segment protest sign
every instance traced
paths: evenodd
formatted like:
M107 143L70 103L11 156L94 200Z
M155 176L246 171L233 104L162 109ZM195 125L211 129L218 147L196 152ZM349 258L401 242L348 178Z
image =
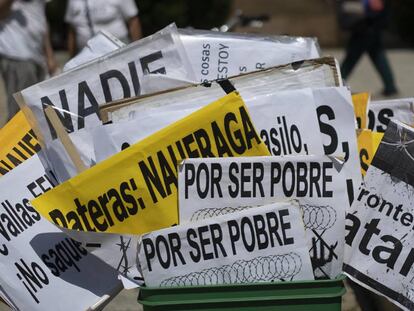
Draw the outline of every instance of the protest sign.
M377 293L383 295L405 310L414 310L414 271L412 267L414 262L413 227L414 217L412 207L412 203L414 199L413 177L414 129L397 121L390 121L387 129L365 177L364 181L346 218L346 253L344 265L344 271L351 279Z
M129 125L120 125L98 126L92 130L95 153L95 161L100 162L127 146L150 134L155 130L171 123L180 115L184 116L189 113L188 109L194 109L203 103L217 99L225 93L217 83L213 83L207 89L203 86L190 87L136 99L127 100L122 102L109 104L101 109L102 118L106 122L120 123L126 120L140 119L139 129L127 130L131 126L137 127L132 121ZM342 85L336 61L332 58L323 58L316 60L308 61L276 67L262 72L253 73L229 79L241 93L243 97L259 94L265 95L266 93L308 87L338 86ZM55 167L55 172L61 169L65 172L70 171L75 172L73 165L66 161L61 161L63 165L67 164L71 167ZM159 116L152 124L145 125L144 121ZM305 122L306 126L312 126L312 122ZM308 153L321 154L313 150ZM174 113L162 111L167 110L174 110ZM308 148L313 148L309 142ZM67 159L67 154L61 156ZM319 139L316 135L313 139ZM309 133L314 131L309 129ZM59 153L54 154L59 157Z
M249 91L242 89L242 95L260 137L265 143L272 155L307 154L323 154L324 152L320 135L314 135L319 132L319 127L312 90L308 89L276 92L269 90L261 92ZM110 124L93 129L95 157L98 162L122 150L124 146L134 144L145 137L201 108L205 102L210 102L220 97L222 92L205 88L197 92L190 99L188 95L176 97L168 101L157 97L140 103L133 112L137 114L132 120ZM150 107L156 102L157 107Z
M343 87L341 88L327 88L313 89L313 93L317 104L317 112L324 145L325 154L337 156L343 158L345 162L344 169L347 179L348 195L351 203L353 198L359 187L362 179L360 168L359 155L357 143L355 117L351 95L347 88Z
M317 42L315 38L311 38L280 36L267 36L246 34L228 33L209 31L180 29L179 33L190 62L196 77L196 81L202 82L219 79L225 79L237 75L297 61L316 58L320 57Z
M0 187L8 190L1 192L0 221L0 267L2 272L0 277L1 289L7 296L7 300L16 308L22 310L84 310L102 300L105 295L112 295L114 290L120 290L120 284L117 278L117 271L89 253L80 243L72 239L45 219L30 205L29 200L51 189L54 185L54 181L46 174L39 158L35 155L0 179Z
M368 93L358 93L352 95L352 100L358 128L361 129L366 129L367 127L367 119L368 107L370 100L370 94Z
M414 125L414 98L402 98L404 99L385 100L373 101L369 104L368 117L368 121L367 128L373 131L380 132L385 132L388 124L391 119L395 119L410 125Z
M383 136L383 133L375 132L365 129L359 130L357 138L361 168L361 172L364 177L366 173L379 145L381 140Z
M247 210L215 218L148 233L142 237L138 253L138 262L147 286L160 286L164 287L177 286L230 284L292 280L313 280L312 268L309 257L303 225L298 205L293 203L276 203Z
M128 233L139 234L170 226L178 223L177 198L177 170L176 165L180 160L188 157L241 156L270 155L254 128L246 107L240 97L235 91L228 95L167 127L62 184L31 202L47 219L60 226L81 231L91 231L115 233Z
M180 116L182 117L191 112L187 109L195 109L206 103L218 99L226 93L217 83L212 83L210 87L198 86L183 89L121 102L108 104L102 120L108 121L108 113L111 114L111 122L119 123L129 119L140 119L139 128L132 122L128 125L118 125L98 126L93 129L84 129L79 139L76 137L80 131L69 134L72 139L81 141L81 145L74 143L86 166L99 162L120 151L122 146L134 143L140 139L173 122ZM332 58L307 61L300 64L288 65L257 73L242 76L231 79L244 98L248 96L271 94L277 91L287 90L289 88L303 88L307 86L320 86L340 85L336 63ZM77 174L76 170L59 142L55 144L51 144L49 155L55 159L51 165L60 183ZM312 118L311 116L308 122L303 122L307 128L305 136L314 132ZM313 144L307 143L309 153L321 154L314 149ZM93 139L94 146L82 143ZM302 98L296 103L309 102L307 98ZM312 140L319 140L318 136L312 135ZM95 157L91 157L92 150L95 150ZM174 113L164 112L174 109ZM86 140L83 135L89 135ZM153 108L158 110L148 110ZM154 122L149 122L151 118ZM133 125L133 129L128 127Z
M288 198L298 199L302 209L315 276L319 278L326 277L335 278L341 271L343 256L343 241L345 212L347 205L345 176L340 171L343 165L335 159L324 156L287 156L285 157L259 157L218 159L189 159L184 161L180 167L178 176L179 194L180 223L200 220L224 214L236 210L241 207L262 205L274 200L282 200Z
M0 150L0 175L4 175L23 162L38 152L41 148L34 133L31 128L23 113L20 111L2 128L0 130L0 145L2 146Z
M102 57L45 81L41 82L21 91L16 97L17 101L25 112L29 108L33 114L26 112L33 128L40 129L36 133L42 141L48 142L56 137L56 133L50 126L44 114L44 108L48 106L55 107L67 131L72 132L83 128L100 124L98 109L100 105L115 100L148 93L148 84L152 84L151 89L161 90L186 85L194 79L175 26L171 25L156 34L130 44Z

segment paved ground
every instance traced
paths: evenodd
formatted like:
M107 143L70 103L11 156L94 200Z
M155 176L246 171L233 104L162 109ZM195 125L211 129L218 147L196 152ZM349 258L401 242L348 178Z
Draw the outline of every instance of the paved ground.
M414 74L414 51L410 50L393 50L388 53L392 66L394 70L398 87L400 91L399 97L405 97L414 96L413 80ZM381 82L368 58L364 57L350 78L348 82L353 91L368 91L372 92L374 98L379 98L382 87ZM137 289L129 291L124 291L113 300L105 309L105 311L133 311L141 310L136 301L138 293ZM358 311L359 309L350 290L344 299L343 310L352 311ZM2 82L0 80L0 125L4 124L5 118L4 92ZM332 55L342 60L343 54L341 50L325 50L324 55ZM66 59L65 54L59 54L58 56L61 63ZM3 305L0 305L0 311L5 311L9 309ZM387 307L383 310L393 310Z

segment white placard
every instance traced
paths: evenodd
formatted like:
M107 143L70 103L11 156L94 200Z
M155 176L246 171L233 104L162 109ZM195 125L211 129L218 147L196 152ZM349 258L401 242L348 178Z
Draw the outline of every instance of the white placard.
M224 33L211 31L189 30L179 29L180 36L188 56L197 80L199 82L222 79L237 75L298 61L320 57L317 41L313 38L278 36L266 36L231 33Z
M414 310L414 236L413 232L414 222L414 214L412 206L414 199L414 178L413 174L414 152L414 129L399 122L390 122L373 160L368 170L363 183L346 218L346 243L344 267L345 273L359 284L386 297L405 310Z
M263 205L273 200L283 200L288 198L297 199L302 209L315 276L319 278L335 277L342 272L344 241L343 243L345 214L347 206L347 197L345 175L341 172L342 166L336 159L325 156L287 156L285 157L259 157L195 159L184 160L180 167L178 176L179 204L180 223L192 222L238 210L241 207Z
M46 174L36 154L8 174L0 179L1 188L8 191L2 191L0 209L0 268L2 272L0 278L1 288L7 295L7 300L20 310L84 310L102 300L105 295L113 295L116 290L123 288L117 278L117 271L90 253L78 242L72 239L55 226L43 218L30 204L29 200L52 188L54 183Z
M312 268L307 248L304 229L300 214L298 204L293 203L276 203L190 224L178 226L153 232L143 236L138 253L139 263L147 286L175 287L180 286L199 285L229 284L291 280L313 280Z

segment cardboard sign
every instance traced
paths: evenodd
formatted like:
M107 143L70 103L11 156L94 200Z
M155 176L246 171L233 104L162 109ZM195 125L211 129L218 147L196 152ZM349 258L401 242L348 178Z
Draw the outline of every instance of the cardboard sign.
M321 58L276 67L266 70L230 78L229 80L242 95L244 90L249 90L259 92L272 91L272 92L297 89L310 88L333 87L343 86L337 63L334 58ZM203 87L199 86L191 86L180 90L174 90L146 98L140 98L122 102L104 105L101 109L102 119L106 122L118 122L135 117L135 110L140 104L153 108L164 105L170 101L177 103L182 102L184 98L186 101L198 96L202 97L205 91ZM209 94L214 92L224 95L220 86L215 83L211 83Z
M344 270L349 277L363 286L386 297L405 310L414 310L414 271L413 267L414 259L414 236L413 232L414 216L412 205L414 198L414 179L413 175L414 147L414 129L399 122L391 121L365 177L364 181L347 216L346 223L346 252Z
M55 183L46 174L40 161L35 155L8 174L0 179L0 187L8 190L1 193L0 216L0 268L2 272L0 277L1 289L6 295L11 305L21 310L84 310L102 300L105 295L113 295L115 290L120 290L121 285L117 279L117 271L96 257L92 255L78 242L72 239L45 219L30 205L29 201L52 188Z
M202 82L219 79L225 79L229 77L297 61L321 57L320 56L316 39L310 38L279 36L269 36L265 37L257 35L218 32L210 31L191 30L179 29L180 36L192 67L197 81Z
M44 108L51 105L55 108L68 132L76 131L82 128L101 124L98 112L100 105L119 99L146 94L154 90L162 90L186 85L194 79L184 51L180 44L176 27L172 25L151 36L130 44L111 53L60 75L32 86L22 91L20 96L16 96L18 102L26 112L28 107L34 115L28 112L27 116L33 128L39 129L39 138L46 143L57 137L55 133L48 123L44 112Z
M319 127L313 95L310 89L275 92L270 90L266 92L242 91L243 98L249 110L252 120L255 125L260 137L265 143L272 155L309 154L323 154L324 152L320 135L314 135L319 132ZM158 107L146 109L145 104L149 105L157 101L156 97L152 102L141 103L134 111L135 116L131 121L120 122L98 127L93 130L95 154L98 162L124 149L125 145L133 144L162 128L188 115L201 107L206 100L211 101L219 97L219 93L206 88L202 95L189 98L183 96L170 101L158 101Z
M24 115L20 110L4 127L0 129L0 176L4 175L29 158L38 152L41 148L34 133Z
M239 95L234 92L150 136L120 153L102 162L62 184L32 202L35 207L48 219L60 226L77 230L116 233L128 233L139 234L171 226L178 223L177 199L177 162L188 157L211 157L269 155L268 151L255 130L246 108Z
M362 180L362 176L360 170L359 154L357 144L355 118L351 95L348 89L343 88L328 88L314 89L313 92L317 106L317 113L324 146L325 154L341 157L345 160L344 169L347 180L348 193L349 201L352 202L354 195L357 191Z
M383 136L383 133L373 132L364 128L363 130L360 130L357 137L361 167L361 173L365 176L371 162L375 154L378 147Z
M156 286L169 287L174 286L231 284L293 280L313 280L312 269L307 249L304 229L302 223L298 205L291 203L275 204L253 208L240 212L203 221L157 231L144 235L138 251L138 260L147 286Z
M357 122L357 125L359 129L366 129L367 127L367 119L368 107L370 100L370 94L368 93L360 93L356 94L352 94L352 100L354 107L355 114Z
M373 101L369 105L368 117L368 121L367 128L373 131L380 132L385 132L388 124L391 119L395 119L399 121L410 125L414 125L414 98L405 98L401 99Z
M200 220L227 213L236 210L241 207L262 205L275 200L283 200L287 198L298 199L302 209L309 247L314 269L315 276L319 278L335 277L341 272L343 256L343 242L345 211L347 206L346 193L346 184L344 174L338 171L343 167L337 160L322 156L287 156L285 157L260 157L217 159L189 159L184 161L179 171L179 197L180 223Z

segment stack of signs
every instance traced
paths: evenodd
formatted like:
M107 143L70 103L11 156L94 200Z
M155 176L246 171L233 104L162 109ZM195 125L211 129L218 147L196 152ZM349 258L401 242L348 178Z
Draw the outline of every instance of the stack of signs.
M414 150L414 129L398 121L390 121L388 127L365 177L364 181L346 218L346 234L345 239L346 245L344 270L349 277L363 286L375 292L383 295L405 310L414 310L414 272L412 268L414 261L413 229L414 219L412 204L414 197L414 177L413 172Z
M189 159L184 161L179 170L179 195L180 223L192 222L233 212L247 207L258 206L277 200L297 199L301 207L315 278L335 278L341 273L344 248L343 238L344 232L345 213L347 209L347 195L345 175L343 171L343 164L334 158L323 156L287 156L285 157L259 157L218 159Z
M14 308L20 310L67 310L71 309L84 310L115 294L121 289L121 285L117 278L117 271L87 251L82 244L71 238L55 226L43 218L30 204L30 200L53 188L55 182L45 172L39 158L35 155L5 176L0 179L1 188L9 190L1 192L0 221L0 244L1 290L6 301Z
M263 37L183 30L170 26L150 37L124 47L108 34L102 33L92 40L87 51L69 64L65 73L21 91L15 96L26 114L19 113L0 133L3 148L0 160L0 173L4 191L0 204L0 253L2 270L0 296L14 308L35 310L82 309L98 305L121 289L119 274L136 283L165 287L337 278L343 271L361 285L387 297L405 309L414 309L414 247L411 242L414 217L409 204L414 198L414 129L402 123L414 124L412 99L371 102L368 93L353 95L343 86L336 61L332 58L308 59L319 56L316 40L307 38ZM55 108L57 117L45 118L50 106ZM75 152L83 168L81 173L72 156ZM361 187L362 174L367 174ZM390 121L394 117L403 122Z
M199 86L186 88L181 90L166 92L160 94L108 104L103 115L104 122L109 121L108 116L112 122L117 123L122 122L130 116L136 116L139 127L131 122L129 129L126 125L98 125L92 129L84 128L69 135L77 148L82 161L88 168L95 164L120 151L122 146L127 146L136 142L140 139L149 135L208 103L225 95L225 91L214 82L210 87ZM334 59L323 59L305 62L295 66L291 64L231 79L246 101L249 102L251 97L259 95L263 97L267 94L271 94L279 90L295 89L309 87L337 86L341 84L337 78L338 74ZM55 140L45 148L49 159L47 166L53 171L58 181L63 182L79 173L73 164L60 140ZM308 99L298 99L298 94L295 99L299 108L301 101L308 101ZM314 131L310 127L306 135L311 135ZM314 136L313 140L320 140L319 136ZM115 137L116 133L120 133L121 136ZM309 148L309 153L316 152ZM152 107L158 110L147 110Z
M45 217L60 226L73 230L139 234L171 226L178 223L177 195L177 163L183 159L190 157L257 156L270 154L265 145L260 139L254 127L245 105L241 98L235 91L163 129L134 145L65 182L32 202L38 211Z
M355 118L350 91L343 87L312 88L311 94L305 90L285 92L275 91L272 83L263 83L260 87L254 86L255 78L260 74L234 79L236 89L240 91L252 115L253 122L257 125L260 135L273 155L300 154L322 154L338 156L345 160L348 192L350 202L361 181L357 143L355 131ZM117 122L121 122L128 118L137 119L135 123L132 120L129 124L111 125L113 136L105 128L97 129L94 138L97 154L96 159L104 158L119 151L124 143L133 143L157 128L157 126L164 126L175 120L180 118L200 107L202 103L201 99L215 99L222 91L212 86L211 88L190 88L182 90L169 92L137 101L133 105L123 106L117 111L111 111L111 118ZM143 128L141 134L139 130L134 134L129 134L139 124ZM316 113L318 125L316 129L312 117ZM315 135L316 131L322 135L323 151L320 147L320 135ZM313 101L314 108L307 106ZM264 72L261 77L268 77ZM108 138L102 141L101 136ZM311 108L313 112L306 110Z
M232 284L289 280L313 280L312 270L305 239L305 235L298 205L293 203L275 203L242 211L224 216L153 232L143 236L138 253L139 264L147 286L175 287L179 286L202 285Z

